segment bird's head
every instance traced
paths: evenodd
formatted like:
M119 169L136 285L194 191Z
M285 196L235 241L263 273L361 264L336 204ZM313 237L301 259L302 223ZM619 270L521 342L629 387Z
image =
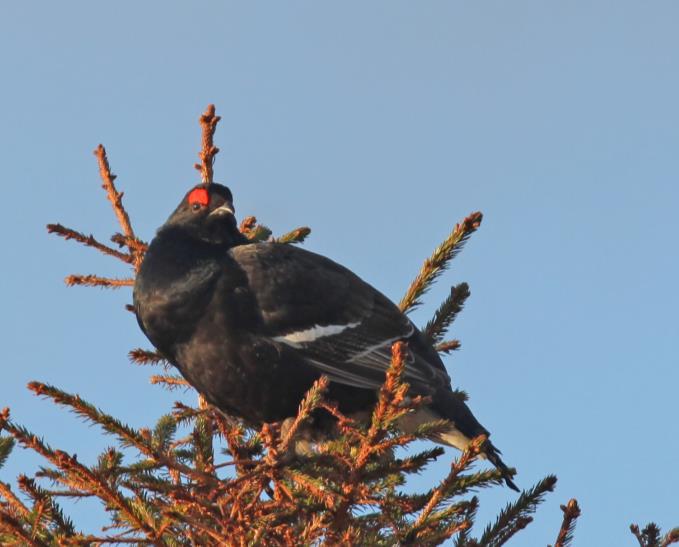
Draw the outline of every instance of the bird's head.
M189 191L166 222L163 228L180 228L205 241L217 244L235 244L240 242L243 237L238 230L231 191L225 186L215 183L207 184L203 183L196 186Z

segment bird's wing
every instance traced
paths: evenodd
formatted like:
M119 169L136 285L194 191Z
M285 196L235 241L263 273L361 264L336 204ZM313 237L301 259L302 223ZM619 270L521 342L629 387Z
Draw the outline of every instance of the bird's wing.
M405 380L425 391L450 384L450 380L438 355L408 318L385 296L344 267L324 257L294 246L272 243L262 243L235 247L228 251L247 278L249 289L257 304L261 318L262 334L296 351L333 381L363 388L376 389L384 382L384 375L391 363L391 345L398 340L407 340L411 351L404 373Z

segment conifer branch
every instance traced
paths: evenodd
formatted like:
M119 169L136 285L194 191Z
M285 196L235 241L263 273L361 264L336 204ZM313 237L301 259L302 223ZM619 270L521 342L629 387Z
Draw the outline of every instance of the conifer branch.
M422 303L420 299L442 272L447 268L450 261L457 255L473 232L477 230L481 223L482 215L479 211L465 218L461 223L457 224L449 236L438 246L430 257L426 259L419 273L409 287L399 305L402 312L412 311Z
M325 376L323 376L315 381L311 388L307 392L300 404L297 415L289 426L283 433L277 450L281 453L286 453L288 450L292 441L303 423L308 420L312 412L317 409L322 401L323 396L329 385L329 379Z
M637 539L641 547L657 547L660 540L660 530L655 523L651 523L645 527L643 531L640 531L639 526L635 524L630 526L630 530Z
M271 237L272 231L266 226L258 223L256 217L252 216L248 216L243 219L238 229L249 239L254 242L265 241ZM299 227L277 238L273 238L273 241L280 243L302 243L308 236L311 232L311 229L307 227Z
M257 224L257 220L255 216L246 216L241 222L239 228L240 232L247 236L247 235Z
M151 350L145 350L141 348L135 348L128 353L129 359L136 364L141 365L149 365L166 364L167 362L164 356L162 356L159 352Z
M477 547L478 545L475 541L471 542L469 536L470 528L460 531L455 541L455 547ZM465 520L474 523L479 505L478 499L475 495L469 502L465 511Z
M274 240L280 243L301 243L305 241L305 240L311 232L311 229L307 227L299 227L279 237Z
M148 248L148 243L145 242L135 237L128 237L120 233L114 233L110 238L112 242L117 244L120 247L127 247L143 256Z
M161 385L165 388L169 390L180 389L192 389L189 383L182 377L178 375L152 375L150 378L150 383L154 385Z
M254 242L265 241L271 236L272 232L269 228L261 224L258 224L257 218L254 216L246 216L241 222L239 226L239 230L245 237Z
M479 471L472 474L460 474L454 484L453 483L447 493L451 496L461 496L471 491L489 487L502 485L505 483L503 473L496 469L486 469L488 470Z
M66 277L64 282L69 286L80 285L94 287L98 287L115 289L128 286L134 286L134 279L130 278L124 279L107 278L94 275L82 275L74 274Z
M68 538L68 542L64 545L80 545L84 546L103 545L133 544L138 546L149 545L161 545L163 544L156 541L145 539L142 537L127 538L119 536L107 536L85 535L80 534Z
M0 511L0 532L8 533L15 537L19 537L22 541L21 545L24 545L32 547L49 547L48 544L40 540L36 540L25 528L20 520L12 517Z
M54 525L59 533L67 535L73 535L77 533L72 522L64 514L62 509L54 500L50 493L37 485L34 480L29 478L22 474L18 480L19 487L30 496L33 502L34 506L38 503L46 510L46 515L51 523ZM38 519L34 519L34 523L38 523Z
M131 265L135 259L128 253L123 253L104 244L95 239L91 234L87 236L81 233L57 223L58 224L48 224L47 229L48 233L54 233L62 237L67 240L73 240L95 249L107 255L111 256Z
M469 287L467 283L462 283L451 288L449 295L439 307L435 313L434 317L429 321L423 330L423 334L434 344L441 342L444 335L463 307L466 300L470 295Z
M8 507L13 514L12 516L19 518L22 517L26 517L30 514L30 510L28 508L12 491L9 485L0 481L0 498L4 498L5 501Z
M567 547L572 541L577 518L581 515L581 511L579 507L576 499L572 499L565 505L561 505L560 507L564 515L561 527L558 534L554 547Z
M449 474L433 492L428 502L415 522L410 533L416 535L418 528L421 528L431 513L440 503L444 498L448 489L453 485L460 473L469 467L470 464L478 457L481 447L487 440L487 436L480 436L473 440L458 459L451 464L451 470Z
M364 473L364 480L375 480L383 476L395 473L404 473L408 474L421 472L429 463L437 460L445 452L443 448L439 447L435 447L417 454L400 459L395 459L387 461L384 465L377 467Z
M464 463L456 462L449 477L436 489L425 495L393 495L390 476L400 472L415 472L442 452L437 448L401 461L382 457L387 448L414 439L417 435L405 435L392 428L404 411L412 410L418 403L406 404L404 384L401 379L407 351L404 344L394 344L392 364L368 429L342 415L333 405L323 402L320 396L326 381L319 381L305 398L291 428L281 435L278 426L267 426L258 434L270 456L214 464L210 455L197 458L202 442L194 434L183 440L172 441L177 425L177 417L163 416L152 430L122 431L126 426L109 422L110 418L78 398L41 384L31 386L38 394L47 395L114 433L150 458L129 466L121 466L122 453L113 449L106 451L87 477L81 469L57 464L60 473L45 474L69 487L69 495L92 495L107 500L94 478L129 490L134 497L119 499L114 526L135 534L140 544L151 544L168 534L170 538L180 534L198 544L209 544L233 538L255 538L272 545L295 543L302 537L334 543L349 538L357 544L382 543L388 537L404 539L409 537L421 544L437 544L457 534L461 536L472 524L474 499L450 504L452 497L475 487L482 487L501 479L496 471L467 475L460 474ZM329 441L303 469L280 458L294 440L294 433L314 408L329 408L341 423L345 437L342 442ZM228 420L205 404L203 409L185 409L193 419L203 419L218 429L209 435L235 436L236 449L252 450L253 445L243 439L243 429L233 430ZM239 478L222 481L214 478L214 470L225 465L242 466ZM131 523L126 509L153 528L153 536ZM510 529L504 529L505 539L528 521L519 517ZM163 478L167 471L172 477L179 473L194 480L185 482ZM180 458L193 458L194 463L187 472L176 460ZM364 507L378 508L372 516L354 515ZM437 430L435 422L417 433L424 434ZM86 536L69 534L71 544L76 544ZM272 484L273 500L262 497ZM117 537L130 541L129 534ZM391 530L391 536L385 536L385 529ZM50 513L44 504L43 515ZM129 507L119 507L126 500ZM64 492L48 492L58 496Z
M248 239L253 242L258 242L267 241L271 237L272 231L266 225L258 224L247 232L245 234Z
M385 381L380 390L377 403L372 413L371 424L366 434L361 436L361 440L356 455L355 460L351 466L348 479L343 487L344 498L335 512L333 527L335 531L346 530L350 510L357 498L361 496L362 478L362 473L371 456L378 454L376 446L388 432L388 428L401 416L409 410L403 406L408 385L401 382L406 360L407 348L405 342L394 342L391 349L392 353L391 365L386 373Z
M209 405L203 396L199 394L198 399L199 405L199 409L203 411L196 418L193 432L194 458L194 464L196 469L215 476L214 473L214 450L212 441L213 437L213 431L212 424L207 412Z
M553 491L557 480L555 476L549 475L536 484L533 488L522 492L516 501L507 505L500 513L494 525L489 525L478 542L481 547L493 547L502 545L513 535L533 520L528 515L532 514L546 493Z
M213 480L213 477L179 463L169 455L155 450L152 445L150 435L147 439L139 432L122 423L113 417L102 412L79 397L64 392L52 386L38 382L31 382L28 386L33 392L40 396L46 396L53 399L55 403L69 407L77 414L102 427L105 431L118 437L124 446L130 446L135 448L145 455L163 464L199 481Z
M78 462L76 457L59 450L53 450L35 435L23 428L7 422L3 428L25 447L33 450L45 458L58 468L65 472L69 478L68 485L73 488L89 492L98 497L118 511L123 519L130 525L152 538L154 534L153 523L140 517L129 500L120 491L108 484L86 467Z
M451 340L445 341L440 343L435 346L435 349L440 353L448 354L450 352L458 350L461 346L460 340Z
M639 526L635 524L630 525L630 530L637 540L640 546L641 547L666 547L675 543L679 543L679 527L673 529L664 536L661 537L661 529L654 523L649 523L641 532Z
M372 415L371 425L362 448L357 458L357 464L362 465L370 453L370 445L382 437L386 432L386 428L398 417L405 413L399 408L404 401L409 385L401 382L405 367L407 352L407 345L400 341L394 343L391 348L392 356L391 364L386 373L385 383L380 388L378 400Z
M14 441L12 437L0 437L0 468L2 468L10 454L14 446Z
M216 127L221 118L215 114L215 105L209 104L206 109L205 113L201 115L199 119L202 130L201 150L198 155L201 161L201 164L195 164L195 168L201 173L201 182L209 184L213 182L213 168L215 157L220 150L214 144L213 140Z
M127 240L137 240L129 216L122 202L123 192L119 192L114 183L116 176L111 172L105 148L101 144L95 149L94 153L97 158L102 185L113 208L115 214L120 225L124 235ZM136 247L132 246L128 246L133 260L135 271L138 271L143 257Z

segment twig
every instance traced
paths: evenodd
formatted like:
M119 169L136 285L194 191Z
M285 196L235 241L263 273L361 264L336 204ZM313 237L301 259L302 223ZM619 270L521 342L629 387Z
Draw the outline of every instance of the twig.
M213 143L214 132L221 117L215 115L215 105L209 104L204 114L200 116L200 123L202 130L202 148L198 155L201 160L200 164L193 165L201 174L201 179L203 183L209 184L213 182L213 166L215 157L219 150Z
M307 227L299 227L275 239L278 243L302 243L308 236L311 232L311 229Z
M435 349L440 353L448 354L450 352L458 350L461 346L461 344L459 340L454 339L454 340L445 341L440 343L435 346Z
M106 245L101 243L91 235L87 236L81 233L57 223L58 224L48 224L47 229L48 233L54 233L68 240L72 239L85 245L96 249L103 253L114 257L126 263L131 264L133 263L133 257L129 254L121 252Z
M0 531L5 530L22 539L23 543L18 543L18 545L27 545L33 547L48 547L48 544L31 537L27 530L25 530L21 523L17 520L7 515L0 512Z
M640 546L641 547L667 547L672 544L679 543L679 528L674 528L662 537L660 528L655 523L651 522L641 531L637 524L630 525L630 530L637 540Z
M26 506L11 490L8 484L0 482L0 497L4 498L9 506L13 509L17 516L21 516L25 517L30 514L30 510Z
M76 457L59 450L53 450L34 435L22 428L6 423L4 428L25 447L33 450L45 458L68 475L72 481L71 486L76 484L79 489L90 491L103 500L119 510L129 522L145 533L150 539L154 536L152 519L138 516L128 499L124 497L120 491L110 486L100 477L93 473L90 469L79 463Z
M129 359L136 364L141 365L154 365L166 362L166 358L157 351L145 350L141 348L135 348L128 353Z
M449 295L439 307L435 313L434 317L429 321L423 330L423 334L433 343L437 343L441 341L443 336L459 313L463 308L465 302L470 294L468 283L462 283L451 288Z
M202 412L197 416L193 432L194 458L194 464L197 469L214 474L214 451L213 440L214 430L212 421L209 416L211 407L203 395L199 393L198 398L198 407Z
M377 404L373 412L371 425L356 458L356 468L363 467L374 450L374 445L387 433L385 428L388 415L398 411L404 400L409 386L401 381L407 358L407 343L399 341L392 344L391 351L392 357L390 366L386 373L386 379L380 390Z
M29 389L38 395L48 397L58 404L70 407L75 413L101 426L108 432L118 437L122 442L133 446L143 454L170 469L176 470L197 481L214 478L209 475L193 469L175 460L171 454L155 450L147 439L137 431L122 423L118 420L98 410L92 405L78 396L71 395L52 386L37 382L30 382L28 385Z
M581 515L581 511L579 507L576 499L572 499L565 505L560 506L563 513L563 520L554 547L566 547L571 543L577 518Z
M258 224L244 234L249 240L255 242L259 242L268 240L272 233L271 229L266 226L261 224Z
M240 232L246 235L254 229L257 224L257 220L255 216L246 216L241 222L239 228Z
M115 243L121 247L127 247L136 251L142 255L145 253L148 248L148 243L145 242L135 237L131 238L124 235L120 233L114 233L110 238L113 243Z
M75 529L72 523L65 517L61 508L52 497L52 493L43 489L37 485L35 480L24 475L20 475L17 481L19 486L34 502L34 512L36 506L40 505L51 521L53 525L57 527L60 533L71 535L76 533ZM34 526L38 525L39 519L34 516ZM34 528L34 533L38 529Z
M68 543L65 545L81 545L85 546L109 544L113 545L120 544L151 545L159 544L156 540L147 539L140 537L126 538L118 536L104 536L88 535L86 536L68 538Z
M451 466L451 470L448 475L434 491L412 528L416 530L422 526L430 514L444 498L446 492L458 477L460 473L469 467L479 454L482 446L486 442L487 437L483 435L473 440L462 454Z
M448 237L437 247L430 257L426 259L420 271L409 287L399 305L400 309L404 312L412 310L421 304L420 298L424 294L439 275L447 268L448 264L462 248L471 234L477 230L481 223L483 217L479 211L471 214L455 227Z
M640 547L646 547L646 542L644 538L641 534L639 527L637 524L633 524L629 526L631 532L636 538L639 543Z
M327 389L329 384L327 376L323 376L315 381L311 388L307 392L299 407L297 415L282 436L277 451L284 454L289 448L290 444L304 421L308 419L313 411L321 404L323 395Z
M529 490L523 492L515 502L509 504L501 511L493 525L487 525L478 544L484 547L492 547L503 545L507 539L533 520L527 515L534 512L536 507L541 501L546 492L553 491L557 480L555 476L548 475Z
M191 386L186 380L181 377L177 376L165 375L154 375L150 377L150 383L154 385L160 384L164 385L170 389L183 388L191 388Z
M122 203L123 193L118 191L114 183L116 176L111 172L105 148L100 144L94 151L95 156L97 157L102 185L106 192L125 237L129 240L136 240L136 236L133 230L129 216ZM138 271L140 265L143 257L134 247L130 246L130 253L133 257L135 271Z
M64 282L69 286L80 285L96 287L111 288L117 288L134 285L134 279L130 278L122 279L110 278L106 278L95 275L82 275L74 274L66 277Z

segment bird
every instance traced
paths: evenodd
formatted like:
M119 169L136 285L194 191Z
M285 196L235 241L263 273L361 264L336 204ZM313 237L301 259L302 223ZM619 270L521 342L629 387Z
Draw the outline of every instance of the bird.
M135 315L142 330L155 347L212 406L255 427L292 418L308 389L324 374L329 380L327 396L346 415L365 413L373 408L391 362L391 346L398 341L407 342L408 356L402 377L409 385L409 396L426 395L429 402L402 422L405 429L436 420L449 420L449 427L432 440L464 450L478 435L491 435L475 417L458 391L454 391L442 360L430 341L390 299L345 267L323 256L294 245L275 242L252 242L239 231L232 194L228 187L214 182L199 184L189 190L148 246L135 280L133 295ZM512 479L514 472L503 463L498 449L487 439L480 454L499 469L508 487L519 491Z

